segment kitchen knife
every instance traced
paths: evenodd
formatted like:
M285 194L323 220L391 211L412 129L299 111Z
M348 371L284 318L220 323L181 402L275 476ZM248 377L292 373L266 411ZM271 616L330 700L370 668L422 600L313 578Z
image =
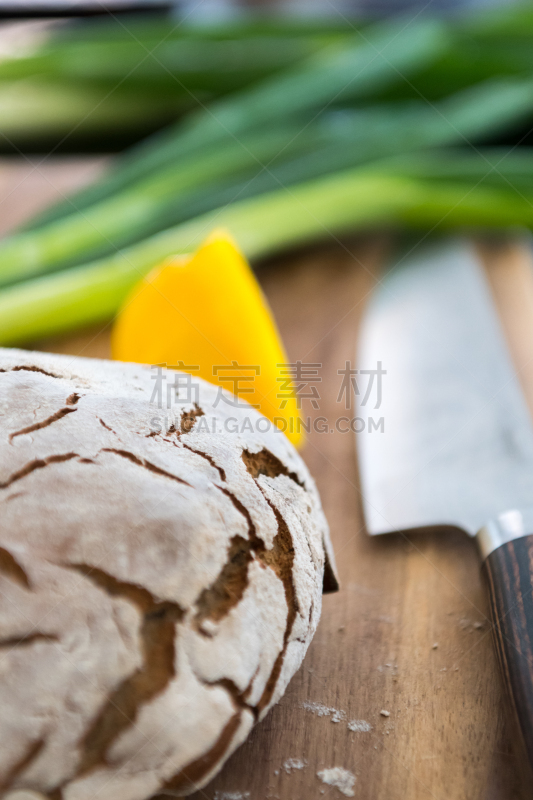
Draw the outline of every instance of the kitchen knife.
M514 703L530 761L533 766L533 424L508 351L481 262L472 243L457 239L433 245L401 259L384 277L371 299L363 322L358 350L356 382L366 379L367 386L357 384L358 398L357 444L366 527L371 535L434 528L460 528L477 539L490 592L494 634L500 663Z

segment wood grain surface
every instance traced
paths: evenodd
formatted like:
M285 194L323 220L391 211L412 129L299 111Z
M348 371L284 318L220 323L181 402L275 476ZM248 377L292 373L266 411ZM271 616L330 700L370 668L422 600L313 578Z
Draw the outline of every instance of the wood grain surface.
M194 795L195 800L229 800L235 792L249 799L306 800L343 797L338 789L321 783L316 771L336 766L350 770L356 777L354 796L360 800L511 800L532 795L530 789L519 790L519 762L513 742L513 728L492 642L488 599L474 542L461 535L390 536L372 540L364 533L353 434L328 431L339 414L338 394L341 378L336 372L353 359L358 326L387 244L377 236L333 243L313 251L291 255L259 268L260 279L274 311L291 359L323 364L320 409L304 408L305 412L328 419L327 432L312 432L302 453L317 482L332 531L342 585L339 594L325 596L319 629L302 666L283 698L208 787ZM33 171L26 164L0 164L0 202L10 221L18 220L54 195L50 187L73 185L100 167L94 162L46 161ZM95 330L39 344L39 348L78 355L105 357L109 356L109 329ZM347 723L353 720L365 721L372 729L351 731ZM318 703L341 712L336 716L316 713ZM291 769L289 759L306 761L303 769ZM315 704L315 712L304 705Z

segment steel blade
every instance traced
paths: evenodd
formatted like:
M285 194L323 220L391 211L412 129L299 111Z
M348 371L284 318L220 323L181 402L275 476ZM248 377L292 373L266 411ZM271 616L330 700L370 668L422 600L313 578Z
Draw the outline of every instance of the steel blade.
M447 240L401 261L386 274L371 300L363 323L357 359L358 370L374 370L380 361L384 374L381 406L377 408L372 396L358 407L359 426L365 429L356 436L366 524L370 534L446 525L462 528L472 535L489 518L510 508L533 505L533 426L504 338L484 272L473 245L465 240ZM375 424L383 417L383 432Z

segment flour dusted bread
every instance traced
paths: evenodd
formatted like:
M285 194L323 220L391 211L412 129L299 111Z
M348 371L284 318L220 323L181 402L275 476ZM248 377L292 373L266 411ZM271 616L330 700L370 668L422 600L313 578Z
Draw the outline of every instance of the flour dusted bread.
M284 436L271 430L252 408L231 406L212 385L193 379L200 392L191 400L181 388L172 388L176 372L160 372L160 393L149 367L0 349L0 795L19 797L40 793L56 800L141 800L159 794L184 795L205 784L282 694L301 662L319 621L322 590L335 588L327 528L316 489L301 459Z

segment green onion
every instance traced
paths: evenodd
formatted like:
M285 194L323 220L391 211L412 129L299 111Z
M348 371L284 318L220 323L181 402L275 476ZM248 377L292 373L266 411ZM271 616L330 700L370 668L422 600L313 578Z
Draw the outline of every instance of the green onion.
M240 142L232 139L223 146L207 148L197 157L179 161L170 168L76 214L58 220L38 229L16 234L0 243L0 285L87 261L128 245L158 231L228 202L305 181L323 174L337 171L389 155L452 142L459 142L511 124L533 108L533 80L523 81L492 81L461 93L433 107L423 103L365 109L323 116L305 125L300 118L281 127L245 135Z
M29 54L0 60L0 139L3 151L30 147L45 150L66 139L70 146L100 143L104 149L118 137L141 137L175 121L182 113L223 95L246 87L292 66L333 43L353 37L353 30L347 23L325 26L323 31L313 24L273 23L264 27L244 22L223 25L195 27L172 20L109 19L61 26Z
M148 89L166 98L197 92L205 98L235 90L289 67L321 50L329 41L318 38L275 38L258 36L246 39L213 41L197 39L147 39L144 34L139 40L131 39L112 43L99 40L58 45L47 48L33 56L0 62L0 81L10 81L33 77L53 84L59 82L83 90L88 86L99 86L121 93L125 88Z
M283 189L222 208L161 233L105 259L13 286L0 293L0 345L13 345L69 330L74 327L106 321L114 315L132 286L155 265L171 255L192 251L215 226L229 228L249 258L259 258L285 247L326 238L372 225L401 223L419 227L479 226L501 228L509 226L533 226L533 195L522 197L512 191L449 181L437 182L390 174L384 164L381 169L358 169L300 185L289 192Z
M208 110L191 114L184 123L161 133L128 151L104 180L76 195L72 200L60 204L36 221L36 225L67 215L75 208L80 210L177 161L201 152L203 148L218 145L230 138L240 138L247 130L271 125L272 121L316 109L320 110L335 98L338 102L363 96L398 80L398 73L406 74L437 56L448 43L447 29L442 22L423 20L404 24L403 28L391 23L377 25L367 31L364 38L356 33L350 42L332 45L299 66L267 81L256 87L212 104Z
M127 151L101 181L41 215L24 229L0 242L0 328L0 344L15 344L112 318L135 282L168 256L192 250L218 224L229 228L250 258L258 258L283 248L374 225L426 227L533 227L533 154L479 146L533 118L533 56L525 31L533 32L533 13L526 8L456 20L404 19L354 30L347 24L326 26L323 32L314 24L274 21L261 29L257 23L172 31L166 23L152 22L134 38L119 24L68 28L32 56L0 64L0 119L31 134L32 118L21 112L40 103L39 127L62 126L92 98L102 97L120 79L121 85L86 124L111 131L120 116L126 127L141 124L144 116L156 121L193 107L184 119ZM26 102L13 91L39 92L43 95ZM68 101L73 85L80 95ZM152 50L154 55L140 58L141 51Z

